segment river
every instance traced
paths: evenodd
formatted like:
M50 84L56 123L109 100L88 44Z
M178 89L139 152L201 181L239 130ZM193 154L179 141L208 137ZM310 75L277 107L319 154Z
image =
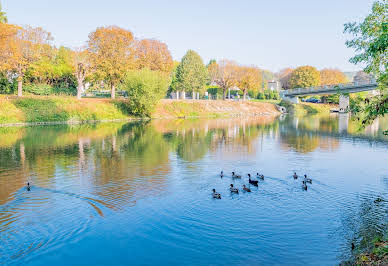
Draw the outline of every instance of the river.
M65 265L106 264L209 265L219 264L236 265L288 264L297 265L334 265L352 257L351 243L359 244L371 238L375 232L381 232L388 221L388 137L381 133L388 128L388 119L381 119L362 131L347 115L297 117L292 116L221 119L171 120L155 120L148 122L112 123L0 128L0 264L13 265ZM241 191L243 183L248 185L247 174L262 173L266 178L256 187L251 185L251 193ZM296 180L291 176L295 170L300 175L306 174L313 180L306 191L302 190L301 178ZM222 200L213 199L210 192L214 188L222 194ZM230 183L241 189L238 195L228 192ZM232 170L244 176L241 180L231 178ZM25 188L28 181L31 185L30 192ZM225 175L222 179L219 174L222 169Z

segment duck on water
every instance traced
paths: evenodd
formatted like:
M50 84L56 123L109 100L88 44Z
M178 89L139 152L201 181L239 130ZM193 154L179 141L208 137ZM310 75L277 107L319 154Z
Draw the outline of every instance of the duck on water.
M251 176L252 175L248 174L249 179L249 183L255 186L258 186L258 180L251 180Z
M233 193L239 193L239 192L238 188L236 188L232 185L234 184L230 184L230 191Z
M217 190L213 189L212 192L213 190L212 194L213 198L220 199L221 199L221 194L215 191Z

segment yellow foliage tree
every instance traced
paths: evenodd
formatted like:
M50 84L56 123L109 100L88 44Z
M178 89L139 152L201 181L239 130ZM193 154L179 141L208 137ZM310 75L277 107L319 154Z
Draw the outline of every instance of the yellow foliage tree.
M344 73L339 70L335 69L324 69L320 71L321 81L321 85L333 85L347 82L347 79Z
M136 64L138 69L147 68L151 70L159 71L163 72L170 73L173 67L173 62L172 57L168 48L166 44L161 42L157 40L149 39L144 39L136 42Z
M320 73L315 67L309 66L303 66L296 68L292 73L290 79L290 87L293 88L301 88L319 86L321 82L320 77Z
M108 27L102 27L97 29L89 35L88 45L87 49L90 55L90 59L93 69L96 73L96 75L109 84L111 88L111 96L113 100L115 97L115 88L123 79L126 72L131 69L135 69L135 44L133 35L130 31L114 26L110 26Z
M286 89L290 89L290 81L291 75L294 70L295 69L289 68L284 68L286 69L282 69L278 74L279 81L280 81L283 88Z
M3 24L0 26L2 27L0 37L0 69L7 72L11 72L17 75L18 87L18 96L22 97L22 86L23 78L27 70L31 65L39 60L43 56L47 56L51 49L50 43L52 40L51 34L41 28L35 28L28 26L24 27L24 28L13 25Z
M237 67L236 76L236 86L240 88L243 92L244 101L245 100L248 90L251 90L258 91L258 90L260 86L260 71L257 67L239 66Z

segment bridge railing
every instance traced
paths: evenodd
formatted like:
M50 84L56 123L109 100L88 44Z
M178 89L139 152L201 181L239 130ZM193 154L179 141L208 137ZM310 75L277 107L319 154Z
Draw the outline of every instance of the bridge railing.
M287 95L307 94L311 92L312 93L319 91L331 91L335 89L342 89L362 86L369 85L375 85L377 81L373 80L368 81L360 82L355 82L343 83L332 85L326 85L311 87L302 88L298 88L286 90L284 94Z

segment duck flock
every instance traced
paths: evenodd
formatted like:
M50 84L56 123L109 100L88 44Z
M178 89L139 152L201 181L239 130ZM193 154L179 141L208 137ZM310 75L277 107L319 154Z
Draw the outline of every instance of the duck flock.
M251 174L247 174L249 184L253 185L254 186L258 186L259 180L264 180L264 175L257 173L256 175L256 179L251 179ZM306 191L307 191L308 188L307 183L312 184L312 179L308 178L306 174L305 173L303 181L302 182L302 189ZM215 191L217 190L213 189L212 192L212 197L216 199L221 199L221 194ZM239 189L233 186L235 185L231 184L229 189L231 193L235 193L237 194L239 193ZM241 179L242 177L241 175L237 174L233 171L231 177L235 179ZM243 192L251 192L251 189L244 184L242 188ZM294 172L293 177L296 181L299 177L296 172ZM221 178L225 177L223 171L221 171L220 176Z

